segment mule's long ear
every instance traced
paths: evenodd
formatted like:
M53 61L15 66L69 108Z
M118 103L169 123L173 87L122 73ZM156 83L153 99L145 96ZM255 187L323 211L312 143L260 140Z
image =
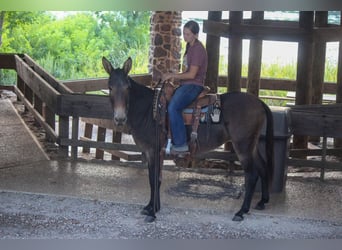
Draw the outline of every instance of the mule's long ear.
M132 67L132 60L130 56L125 62L123 66L123 69L126 75L128 75L128 74L130 71Z
M111 74L111 73L114 69L112 65L109 61L109 60L104 57L102 57L102 63L104 68L109 75Z

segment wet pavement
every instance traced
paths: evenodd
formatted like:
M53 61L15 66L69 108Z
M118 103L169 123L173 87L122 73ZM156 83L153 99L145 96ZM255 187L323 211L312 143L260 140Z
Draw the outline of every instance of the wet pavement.
M342 192L341 175L328 172L324 183L319 180L319 173L304 177L298 173L288 177L286 188L283 193L272 193L270 202L264 211L252 209L242 222L232 222L232 217L242 203L243 193L242 183L243 177L239 175L232 175L225 170L213 169L184 169L173 166L166 166L163 171L163 181L161 189L161 198L162 206L155 223L144 223L144 217L138 213L149 199L149 191L147 169L140 164L79 162L61 161L42 161L26 165L0 169L0 238L79 238L154 239L289 239L342 239L341 198ZM256 192L253 203L255 204L260 194Z
M62 195L90 199L103 200L124 203L131 203L144 205L149 199L149 190L147 168L140 164L118 162L114 163L102 163L59 161L42 161L20 166L0 169L0 190L7 190L32 193ZM242 203L243 195L243 176L236 174L232 175L225 170L215 169L186 169L170 166L165 167L163 171L163 178L161 190L162 205L185 208L216 209L232 215L236 212ZM251 213L263 213L274 215L289 216L342 222L342 174L334 172L326 173L326 178L324 182L319 180L319 172L304 177L301 173L289 175L284 192L278 193L273 193L269 204L264 211L251 210ZM260 193L255 193L254 198L254 205L260 197Z
M20 164L24 164L27 162L36 162L49 159L48 157L42 149L34 136L30 131L16 111L12 103L9 99L0 99L0 168L11 167Z

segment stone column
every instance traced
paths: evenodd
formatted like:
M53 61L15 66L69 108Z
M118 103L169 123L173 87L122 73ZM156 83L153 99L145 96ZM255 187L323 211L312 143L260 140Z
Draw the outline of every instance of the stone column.
M151 31L150 29L151 42L149 56L149 71L152 75L153 82L158 82L161 77L162 73L169 72L178 72L180 67L181 53L182 19L181 15L181 11L156 11L152 12L151 21Z

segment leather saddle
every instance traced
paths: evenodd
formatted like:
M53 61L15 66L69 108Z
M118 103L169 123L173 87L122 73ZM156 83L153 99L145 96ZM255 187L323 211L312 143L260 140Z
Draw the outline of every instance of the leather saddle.
M183 110L183 115L184 123L187 125L193 125L193 123L196 118L195 116L198 115L197 119L204 120L200 117L205 117L207 112L211 110L207 107L214 106L215 104L216 107L220 106L219 96L217 94L209 93L211 89L207 86L205 86L203 90L196 99L195 101L194 101L188 106ZM164 90L167 101L169 102L176 88L171 82L165 82Z

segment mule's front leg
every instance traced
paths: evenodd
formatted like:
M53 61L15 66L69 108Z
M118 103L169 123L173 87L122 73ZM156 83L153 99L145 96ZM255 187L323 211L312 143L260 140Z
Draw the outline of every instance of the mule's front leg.
M149 203L145 206L141 212L141 214L146 215L145 221L148 222L153 222L156 218L156 214L160 209L160 187L161 183L160 176L160 169L159 167L155 168L155 166L152 162L152 164L148 164L149 181L150 187L150 199Z

